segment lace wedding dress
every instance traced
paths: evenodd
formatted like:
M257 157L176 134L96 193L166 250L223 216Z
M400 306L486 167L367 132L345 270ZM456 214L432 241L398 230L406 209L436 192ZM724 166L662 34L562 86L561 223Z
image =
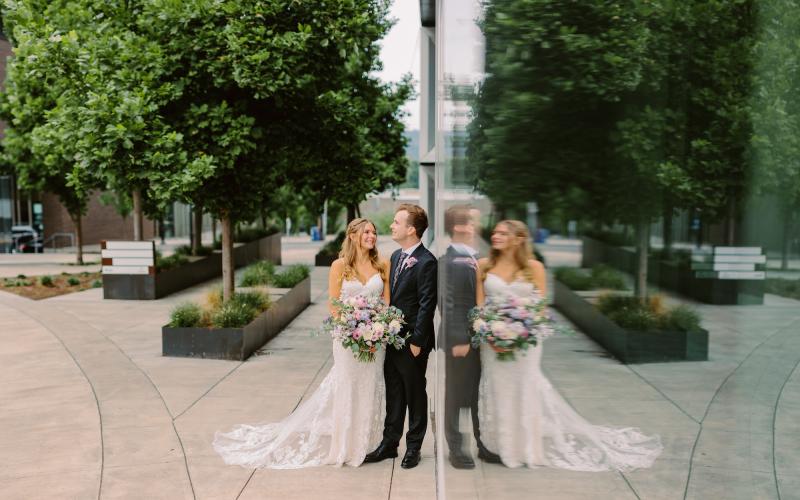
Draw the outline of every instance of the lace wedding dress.
M494 351L485 344L481 346L482 375L480 384L479 413L482 441L487 448L497 453L507 467L528 467L545 466L581 471L629 470L650 467L663 450L658 436L647 436L635 428L611 428L591 424L581 417L560 395L541 371L542 341L523 353L517 352L514 361L499 361ZM487 296L528 296L538 293L531 283L520 280L509 283L489 272L484 283Z
M334 365L317 390L292 413L281 422L262 425L238 425L228 433L216 433L213 446L226 463L250 467L261 467L277 469L289 469L327 465L361 465L365 456L381 441L385 411L385 386L383 374L385 350L378 351L373 362L358 362L350 350L344 349L339 342L333 341ZM357 280L345 280L342 285L341 299L357 295L381 294L385 285L377 273L363 284Z

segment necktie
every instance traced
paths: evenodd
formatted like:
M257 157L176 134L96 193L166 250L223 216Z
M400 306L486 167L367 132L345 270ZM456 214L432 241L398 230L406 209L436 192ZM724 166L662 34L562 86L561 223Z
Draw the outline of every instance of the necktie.
M408 256L408 254L404 252L401 252L401 254L398 260L394 275L393 284L393 289L395 285L396 286L399 275L403 267L403 265L405 261Z

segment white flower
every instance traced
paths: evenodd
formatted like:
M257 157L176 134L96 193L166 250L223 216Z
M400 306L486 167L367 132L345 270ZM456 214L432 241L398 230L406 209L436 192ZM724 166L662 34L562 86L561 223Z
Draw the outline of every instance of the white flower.
M501 339L508 340L516 338L518 335L516 331L515 332L513 328L509 328L509 325L502 321L493 321L491 324L491 330L495 336Z
M390 332L394 333L398 333L401 329L401 325L399 321L397 320L392 320L389 324L389 328Z
M484 330L487 326L487 324L483 319L477 318L473 323L473 328L476 332L480 332Z
M373 339L375 340L379 339L383 334L385 330L385 327L383 323L377 322L372 325Z
M59 42L62 40L62 36L58 33L56 32L49 37L49 40L52 42Z

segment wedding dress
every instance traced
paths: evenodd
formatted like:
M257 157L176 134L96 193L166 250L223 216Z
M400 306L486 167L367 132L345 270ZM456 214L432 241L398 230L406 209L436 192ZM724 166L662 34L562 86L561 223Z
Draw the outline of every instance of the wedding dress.
M590 424L566 402L541 371L542 341L535 346L523 352L517 352L514 361L499 361L494 351L484 343L481 347L481 373L479 408L482 441L487 448L497 453L507 467L528 467L545 466L581 471L629 470L650 467L663 450L658 436L647 436L635 428L613 428ZM486 296L528 296L538 293L530 282L519 280L508 283L498 276L488 272L485 282Z
M385 412L385 386L383 374L385 349L378 350L373 362L359 362L351 351L343 348L339 341L333 341L334 365L317 390L292 413L280 422L263 425L239 425L227 433L216 433L213 446L226 463L256 468L291 469L324 465L361 465L366 454L381 441ZM385 287L379 274L375 274L364 284L357 280L343 280L340 298L342 299L357 295L380 295Z

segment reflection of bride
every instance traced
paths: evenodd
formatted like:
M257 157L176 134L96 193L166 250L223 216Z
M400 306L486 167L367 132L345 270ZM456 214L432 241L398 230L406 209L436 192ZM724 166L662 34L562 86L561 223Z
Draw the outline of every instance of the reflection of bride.
M479 405L482 439L488 448L494 450L508 467L546 466L583 471L626 470L651 467L663 449L658 436L647 436L634 428L611 428L591 424L582 418L560 395L541 371L542 341L535 346L517 354L514 361L501 361L486 343L481 346L482 369ZM527 227L520 221L502 221L493 229L491 257L480 260L477 303L482 305L485 296L544 296L546 284L544 265L532 258Z
M213 446L227 463L250 467L264 467L278 469L289 469L322 465L361 465L366 454L381 440L385 410L385 388L383 374L384 349L378 350L372 362L358 362L350 350L344 349L339 341L333 341L334 365L317 390L291 414L281 422L263 425L238 425L228 433L216 433ZM381 295L388 304L388 262L378 260L375 225L365 219L355 219L347 226L347 235L339 259L332 265L329 280L329 296L345 298L357 295Z

